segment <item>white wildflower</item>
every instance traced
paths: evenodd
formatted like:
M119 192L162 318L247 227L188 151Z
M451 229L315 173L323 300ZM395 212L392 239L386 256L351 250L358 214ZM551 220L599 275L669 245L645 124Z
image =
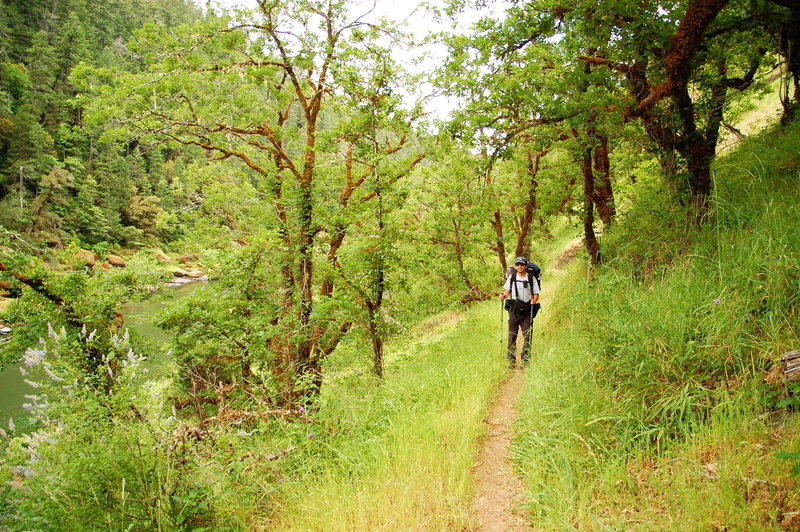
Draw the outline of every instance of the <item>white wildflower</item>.
M0 428L0 437L5 438L9 437L8 436L8 435L4 429Z
M14 423L13 418L9 418L8 427L10 432L15 432L16 430L15 424Z
M64 379L53 372L50 367L46 362L43 366L45 372L50 379L56 382L60 382L64 381Z
M23 367L19 367L19 369L21 373L23 376L27 376L27 370Z
M31 348L26 350L23 356L23 361L25 365L30 368L35 366L39 364L45 357L46 353L44 349L40 350Z
M95 328L89 335L87 341L90 342L93 340L96 334L97 330Z
M26 379L24 379L24 382L30 386L36 389L40 388L40 384L36 382Z
M10 469L12 474L25 477L26 478L31 478L35 473L33 469L29 467L25 466L12 466Z
M54 329L53 328L50 322L48 322L48 336L54 339L54 340L58 340L58 336Z

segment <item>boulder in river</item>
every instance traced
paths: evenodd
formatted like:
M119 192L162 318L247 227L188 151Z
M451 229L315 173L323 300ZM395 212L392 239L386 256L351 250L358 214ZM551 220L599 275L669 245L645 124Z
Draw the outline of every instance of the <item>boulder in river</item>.
M118 267L123 267L127 266L125 260L118 256L111 254L113 255L108 255L107 260L107 262L113 266Z
M179 256L177 260L181 263L185 265L195 262L199 260L199 256L192 252L188 252Z
M168 264L172 262L172 259L167 255L160 250L158 249L154 249L153 251L152 249L152 254L156 259L158 261L163 264Z
M94 267L96 263L97 257L94 252L84 249L79 249L75 251L74 256L87 267L92 268Z

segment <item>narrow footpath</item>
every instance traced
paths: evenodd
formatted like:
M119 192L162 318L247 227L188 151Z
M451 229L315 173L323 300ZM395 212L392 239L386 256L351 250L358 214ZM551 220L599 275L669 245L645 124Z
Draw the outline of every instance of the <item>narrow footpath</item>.
M473 504L478 524L477 530L482 532L505 531L533 531L518 506L524 501L521 496L524 490L523 482L513 471L510 448L513 436L513 424L517 417L517 404L524 385L524 373L516 369L500 387L497 396L489 406L486 421L488 426L486 439L483 444L473 471L476 482L476 496Z

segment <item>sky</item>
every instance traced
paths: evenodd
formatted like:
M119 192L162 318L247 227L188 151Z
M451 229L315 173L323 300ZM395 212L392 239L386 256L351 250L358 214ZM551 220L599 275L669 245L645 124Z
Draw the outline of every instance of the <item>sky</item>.
M432 32L447 30L454 32L467 32L472 24L478 21L482 16L497 15L509 4L508 0L488 0L487 7L479 11L467 9L455 20L437 21L433 15L425 9L425 4L442 5L440 0L348 0L347 3L355 16L370 12L365 21L376 21L382 17L400 22L407 21L406 31L410 32L420 39ZM396 56L395 59L404 65L411 73L418 73L425 70L432 70L442 63L446 54L444 45L429 45L424 49L428 57L419 64L414 64L414 57L406 54ZM458 102L440 95L426 100L426 108L433 118L446 119L452 110L458 107ZM257 0L210 0L213 6L256 8ZM207 0L194 0L197 4L204 8ZM422 86L422 92L433 92L432 87Z

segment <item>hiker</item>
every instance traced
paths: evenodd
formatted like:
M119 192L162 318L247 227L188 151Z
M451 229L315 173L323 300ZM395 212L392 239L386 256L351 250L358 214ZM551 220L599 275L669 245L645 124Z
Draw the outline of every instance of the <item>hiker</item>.
M517 337L521 329L524 340L522 355L522 363L523 367L527 366L530 356L531 330L533 314L533 306L537 304L539 299L539 285L534 275L528 273L528 260L524 257L516 257L514 264L514 272L507 278L503 293L499 295L500 300L511 299L506 308L509 313L508 324L509 328L507 352L509 367L513 368L516 363L516 347Z

